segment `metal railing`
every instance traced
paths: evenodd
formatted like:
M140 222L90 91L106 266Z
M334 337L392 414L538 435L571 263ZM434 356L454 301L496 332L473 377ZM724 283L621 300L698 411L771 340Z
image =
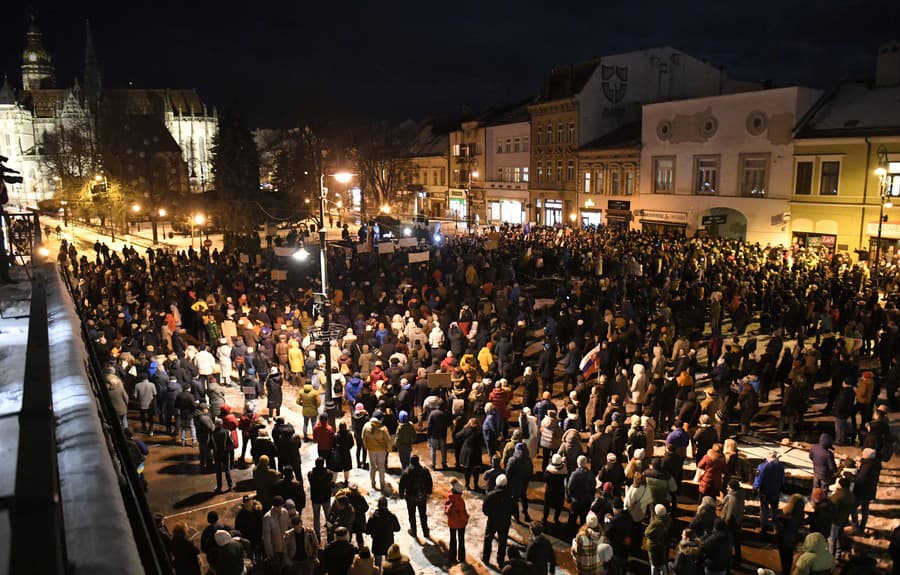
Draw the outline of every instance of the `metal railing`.
M149 507L141 478L131 460L120 418L116 414L108 394L103 376L103 367L90 340L83 317L83 302L79 300L67 267L60 267L59 271L74 302L79 317L82 338L87 354L86 369L92 390L97 400L99 414L104 433L107 437L115 470L119 478L122 497L131 526L135 543L146 574L174 575L174 570L169 558L168 553Z

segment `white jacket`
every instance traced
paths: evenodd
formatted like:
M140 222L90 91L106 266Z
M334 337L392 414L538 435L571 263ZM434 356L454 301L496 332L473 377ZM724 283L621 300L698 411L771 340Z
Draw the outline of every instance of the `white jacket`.
M291 523L288 511L283 508L279 508L277 514L274 507L264 515L262 523L264 548L267 556L273 557L273 553L279 553L284 551L284 533L291 528Z
M199 375L203 375L207 376L213 374L216 361L215 357L207 350L199 351L194 358L194 363L198 370Z
M429 335L428 342L431 348L434 349L442 346L444 342L444 334L439 325L436 324L431 331Z

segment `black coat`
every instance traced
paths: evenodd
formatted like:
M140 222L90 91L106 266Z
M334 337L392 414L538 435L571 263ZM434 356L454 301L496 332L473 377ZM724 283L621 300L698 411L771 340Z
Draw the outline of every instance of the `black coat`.
M267 407L269 409L281 408L283 399L282 388L282 377L279 372L278 374L270 374L266 381Z
M358 549L353 544L348 541L340 541L336 540L329 543L319 554L321 572L331 575L346 575L351 566Z
M517 453L510 458L507 464L505 472L508 480L508 485L511 492L515 495L519 495L525 492L527 489L533 473L533 464L530 458L522 454Z
M515 507L515 498L508 488L496 488L487 494L484 501L482 510L487 518L488 528L498 528L510 526Z
M454 443L461 445L460 452L459 463L462 467L475 469L482 465L482 458L483 442L481 429L477 427L469 427L461 429L454 437Z
M354 445L354 439L352 433L348 430L338 431L335 437L335 452L337 460L337 471L351 471L353 464L353 460L351 450Z
M560 508L564 506L565 498L565 491L567 475L562 473L553 473L546 471L544 472L545 490L545 502L551 507L556 508Z
M856 475L854 491L857 501L874 500L876 496L876 492L882 466L881 460L875 459L864 459L861 463L858 471Z
M331 500L331 487L332 477L331 473L325 468L314 467L308 474L310 489L310 500L314 503L323 503Z
M397 517L387 509L378 508L368 520L366 524L366 532L372 536L372 548L371 550L373 555L386 555L388 549L394 542L394 533L399 532L401 528Z

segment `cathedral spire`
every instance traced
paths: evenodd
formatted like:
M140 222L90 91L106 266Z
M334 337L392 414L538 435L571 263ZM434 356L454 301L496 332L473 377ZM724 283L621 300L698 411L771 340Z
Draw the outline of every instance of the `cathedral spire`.
M22 72L23 86L25 90L34 90L44 88L53 87L55 80L55 69L51 62L50 56L44 45L43 36L36 26L33 13L29 18L29 22L26 33L26 46L23 52L23 63L21 68Z
M7 105L16 103L14 93L11 85L7 77L4 75L4 80L2 86L0 89L0 105Z
M95 105L100 95L102 88L102 83L100 71L93 42L91 29L89 20L86 20L85 27L85 55L83 75L83 90L86 102L91 106Z

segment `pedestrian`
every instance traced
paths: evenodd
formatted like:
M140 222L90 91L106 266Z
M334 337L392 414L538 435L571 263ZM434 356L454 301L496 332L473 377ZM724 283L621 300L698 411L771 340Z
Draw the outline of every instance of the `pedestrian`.
M496 566L501 567L505 564L508 535L515 501L508 488L506 476L501 474L496 481L496 487L487 494L483 502L482 511L486 518L486 525L483 538L482 561L485 565L490 565L490 556L492 552L494 535L498 540L498 545Z
M285 543L286 555L291 561L290 573L298 575L312 575L318 562L318 539L314 533L303 525L301 515L297 514L291 518L292 528L285 533Z
M219 530L215 532L214 538L216 546L213 561L207 561L217 575L242 575L245 569L244 564L245 553L243 545L237 540L226 530Z
M668 514L666 506L661 504L656 504L653 509L654 514L644 533L645 543L644 547L647 551L652 575L665 575L667 566L669 542L673 525L672 519Z
M313 427L318 414L320 402L320 396L318 391L313 389L312 384L308 382L303 385L302 391L297 395L296 403L302 407L303 425L303 438L305 442L309 440L308 434Z
M354 445L354 437L348 429L346 422L343 421L338 424L338 430L335 435L334 448L335 473L339 473L343 472L345 486L349 485L349 474L352 467L352 457L351 450Z
M451 565L466 562L465 532L469 519L469 515L462 494L464 490L464 486L457 477L452 477L450 483L451 488L444 503L444 510L447 520L449 532L448 559Z
M382 424L383 414L380 410L375 410L370 419L363 428L363 439L370 461L369 473L372 489L376 489L376 472L380 481L380 490L385 490L385 475L387 467L387 457L393 446L393 442L390 434L386 427Z
M705 537L702 543L702 549L705 560L705 573L708 575L727 575L731 564L732 546L733 543L730 537L727 525L722 519L717 519L714 525L713 532Z
M479 490L478 484L479 472L483 464L482 445L483 441L477 418L470 418L462 429L454 435L454 446L460 445L458 464L464 469L464 481L467 490ZM470 481L474 483L470 487Z
M851 490L853 483L850 475L844 475L837 480L837 487L830 498L833 510L833 514L830 534L828 538L829 548L829 552L836 558L841 554L847 551L842 540L844 532L844 528L850 521L850 513L856 509L856 501L854 494Z
M334 538L319 552L320 566L321 572L331 575L347 575L358 549L350 541L350 532L345 526L339 526L334 531Z
M771 450L764 461L757 467L757 474L753 483L753 487L759 497L760 513L760 528L763 533L771 532L771 518L777 515L780 497L785 481L785 465L780 461L778 451Z
M813 463L814 477L814 487L818 487L827 490L834 480L837 469L834 457L833 445L834 441L831 435L827 433L822 433L817 444L813 445L810 449L809 456Z
M211 439L213 450L214 469L216 475L217 493L222 491L222 477L224 473L227 482L228 491L232 490L233 483L230 471L231 468L234 446L231 433L225 429L221 418L216 418L214 424L214 429Z
M263 545L263 518L262 505L256 500L245 494L242 499L241 507L235 517L235 529L241 533L241 536L249 541L253 547L253 560L257 559L262 551Z
M171 549L174 571L179 575L200 575L201 571L198 556L200 551L194 543L187 538L187 525L183 522L178 522L173 528Z
M552 454L557 452L562 442L562 429L559 424L556 410L550 409L546 414L541 422L540 429L540 438L539 445L542 449L543 459L542 467L546 468Z
M675 559L670 565L674 575L702 575L704 572L702 548L700 539L692 529L687 528L683 530L681 539L677 546Z
M442 405L428 413L427 420L426 432L431 458L431 466L433 470L437 469L436 464L437 454L439 450L441 454L441 468L447 470L447 434L450 422L450 418Z
M722 448L722 444L716 443L697 465L698 468L701 472L698 491L701 496L709 496L715 498L720 494L726 469L724 457L721 452Z
M863 448L862 457L855 479L853 493L855 497L855 504L852 513L852 522L857 536L865 533L869 515L869 506L876 496L882 466L882 462L878 459L876 450L872 448Z
M409 420L409 415L407 411L400 411L398 415L399 426L394 437L394 443L397 448L402 470L406 470L409 465L413 447L417 437L417 433L413 425Z
M427 521L427 503L433 489L433 484L431 475L427 468L421 466L418 455L411 455L409 466L403 471L399 484L399 496L406 499L410 527L409 532L414 538L417 536L416 509L418 511L423 533L426 540L431 536Z
M283 399L282 387L283 385L283 380L280 369L277 365L271 365L269 374L266 380L265 386L267 401L268 418L275 418L280 416Z
M807 535L801 548L799 556L797 558L791 575L817 575L820 573L832 573L835 567L835 562L834 558L828 551L825 538L821 533L813 532Z
M734 547L734 565L737 566L741 564L742 560L742 552L741 548L742 534L742 526L744 514L745 502L744 493L739 481L736 479L731 479L728 483L727 491L722 504L722 518L727 528ZM775 510L777 513L777 506Z
M358 553L354 558L353 563L348 571L348 575L379 575L379 570L374 561L373 555L369 549L365 547L359 547Z
M793 561L794 550L800 542L801 532L804 522L805 510L804 512L805 500L801 494L792 494L779 513L775 515L776 537L781 567L781 572L790 574Z
M365 425L369 419L369 414L362 402L355 403L355 406L351 418L351 422L356 448L356 466L360 469L364 469L368 467L367 461L367 453L365 445L362 439L362 432Z
M268 512L264 515L262 523L263 547L272 569L276 573L280 572L286 561L284 541L284 534L292 527L288 511L283 507L285 502L281 496L273 496L272 505Z
M156 386L150 381L146 371L139 371L137 377L138 381L135 385L134 392L134 397L138 404L142 432L153 436L153 414L155 410L155 406L157 393Z
M521 501L522 513L526 523L530 522L527 494L529 484L533 474L533 465L532 460L527 451L525 444L520 442L516 444L513 455L506 464L505 473L508 479L510 491L517 501ZM517 504L515 510L516 521L521 523Z
M205 403L200 403L193 413L194 425L199 453L200 459L200 467L201 473L205 473L209 471L212 464L212 435L215 429L215 425L209 413L209 406Z
M570 506L568 522L569 529L573 530L579 520L583 524L589 511L595 488L595 476L587 467L587 457L582 455L578 459L577 463L578 467L571 473L566 484L566 493Z
M398 518L388 508L388 501L386 497L382 495L378 500L376 509L366 523L366 532L371 536L372 540L371 550L375 558L375 564L380 566L389 549L394 543L394 534L400 531L401 527Z
M571 551L578 575L601 575L605 572L604 563L611 558L612 552L610 547L609 557L603 557L597 548L601 543L602 532L600 526L599 518L594 513L589 513L586 517L584 523L578 531L572 542Z
M381 574L384 575L415 575L415 571L410 562L409 557L401 553L400 548L397 544L393 544L389 549L387 555L386 560L383 564Z
M324 511L326 519L329 516L331 508L331 491L333 479L332 473L326 468L324 459L320 457L316 459L314 468L308 474L308 478L310 486L310 500L312 504L313 514L313 528L316 535L321 543L321 511Z

